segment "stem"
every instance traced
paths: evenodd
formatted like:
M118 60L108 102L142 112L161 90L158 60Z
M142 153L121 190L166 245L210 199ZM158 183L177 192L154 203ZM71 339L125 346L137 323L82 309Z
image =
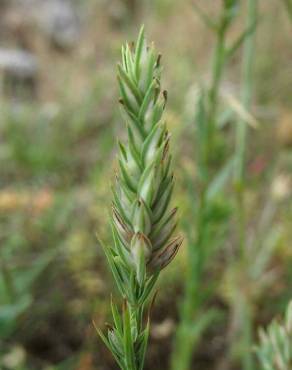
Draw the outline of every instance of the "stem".
M203 196L200 203L197 223L198 227L198 233L196 243L192 244L190 240L188 245L189 261L187 272L185 287L185 296L184 296L180 311L180 321L177 330L172 360L172 370L185 370L190 368L191 361L195 346L200 334L195 335L190 332L194 330L196 324L195 320L199 309L202 304L202 299L200 295L200 289L205 262L204 257L204 245L205 227L201 225L199 226L203 221L205 207L204 203L205 197Z
M242 269L247 271L246 236L246 220L245 197L245 167L246 155L247 133L247 124L243 119L238 121L236 133L235 162L235 178L234 180L236 195L237 224L238 234L238 242ZM241 102L246 111L250 111L251 107L253 84L253 68L255 49L255 31L245 38L244 45L242 71L242 85ZM245 305L244 324L242 331L243 354L242 365L243 370L254 370L254 365L253 357L250 349L252 345L252 318L248 311L248 300ZM251 27L256 23L257 17L258 0L248 0L247 5L247 28ZM249 297L245 297L247 301Z
M251 33L253 34L249 34L244 43L243 61L242 68L242 88L241 101L243 106L246 110L250 110L251 102L252 98L253 80L253 66L255 50L255 32ZM236 138L236 168L235 177L236 183L240 188L244 186L245 168L245 155L246 147L247 125L245 121L241 119L238 123L237 127ZM252 25L256 23L257 17L257 0L248 0L248 7L247 28L252 27Z
M216 130L216 118L218 103L219 89L224 67L225 61L225 40L227 28L223 23L217 34L217 40L213 58L212 76L212 80L211 87L209 93L209 104L208 131L208 135L209 141L207 145L206 151L207 159L214 145L214 138Z
M247 123L242 119L238 121L236 133L235 162L235 184L238 221L238 240L240 253L242 258L245 259L245 235L246 223L244 198L245 188L245 167L246 153L247 131ZM242 78L241 87L242 85L241 99L242 105L246 111L250 111L251 107L253 84L253 68L255 49L255 31L245 39L244 45L242 69ZM252 27L252 25L256 23L257 17L257 0L248 0L247 28Z
M135 318L135 320L137 331L139 334L140 336L143 331L144 328L143 327L144 322L143 321L143 315L144 311L143 309L144 307L140 305L134 305L134 306L129 304L129 308L130 316ZM138 370L139 368L139 356L136 354L138 353L134 353L135 360L133 366L130 368L125 370ZM135 348L135 341L132 341L132 347Z
M192 239L191 235L187 231L188 239L188 262L186 274L183 299L179 308L180 320L177 328L174 346L172 354L171 368L174 370L185 370L190 368L192 356L195 347L203 331L208 326L208 321L200 328L201 322L197 321L200 308L202 306L201 287L203 276L205 261L205 237L208 224L204 222L205 218L206 198L206 185L204 188L204 176L202 182L201 193L198 197L198 207L196 211L196 223L195 227L197 231L196 240Z
M206 138L203 142L202 154L198 163L199 171L203 175L200 180L200 190L198 196L199 204L197 210L196 226L197 234L194 242L189 241L188 247L187 272L183 301L180 308L180 318L175 339L171 364L173 370L188 370L191 364L192 354L202 332L207 326L202 329L195 332L199 325L196 321L199 311L203 304L203 300L201 294L201 288L206 262L206 235L209 225L205 217L208 204L206 197L206 192L210 182L212 167L212 155L214 152L219 91L224 69L227 61L226 48L226 34L229 28L230 24L226 17L226 9L223 8L220 18L219 26L216 29L216 44L213 56L211 85L208 92L206 128L207 132Z

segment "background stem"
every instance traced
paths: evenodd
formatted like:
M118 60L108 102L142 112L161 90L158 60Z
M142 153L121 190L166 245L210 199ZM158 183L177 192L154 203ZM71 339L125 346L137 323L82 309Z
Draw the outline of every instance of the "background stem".
M250 110L251 104L253 85L253 66L255 50L255 32L253 32L247 36L244 42L243 54L241 90L241 103L246 110ZM238 122L236 134L236 155L235 178L236 183L239 189L244 186L245 176L245 155L246 147L247 125L244 120L240 119ZM251 28L256 23L257 17L257 0L248 0L247 28Z
M206 147L207 161L208 163L208 158L213 149L216 129L216 118L218 102L219 90L223 72L225 61L225 46L226 28L224 25L218 30L216 46L214 53L213 60L212 77L212 81L211 86L209 92L209 106L208 129L208 133L207 137L209 138L208 143Z
M199 183L196 201L198 204L196 212L196 233L195 240L188 239L187 275L185 280L184 295L182 303L180 307L180 318L174 343L172 359L171 365L173 370L189 370L195 347L202 333L207 327L209 320L206 320L206 324L202 328L195 330L197 325L199 328L198 317L204 301L201 290L206 262L206 235L209 225L206 219L206 212L209 205L206 195L209 184L211 179L213 155L216 142L216 131L219 91L225 66L227 61L226 48L226 36L230 23L226 21L226 10L223 4L222 11L216 32L216 44L212 59L212 71L211 84L208 90L206 110L206 137L203 141L201 155L198 155L198 172L203 175L199 179Z
M247 132L248 126L244 120L240 119L237 124L236 136L235 159L235 180L236 204L238 244L240 255L240 265L242 269L242 276L248 275L248 267L246 249L246 235L247 229L246 220L245 197L245 190L246 186L245 179L245 170L246 154ZM253 86L253 70L255 51L255 32L253 32L246 37L244 42L242 67L241 96L241 101L242 105L246 111L250 111L251 107ZM253 356L251 351L252 343L252 318L251 313L247 311L250 304L246 303L244 308L240 310L242 316L241 320L243 327L240 328L242 337L241 339L242 345L242 370L254 370ZM251 27L256 23L258 15L258 0L247 0L247 29ZM244 302L250 298L245 297Z

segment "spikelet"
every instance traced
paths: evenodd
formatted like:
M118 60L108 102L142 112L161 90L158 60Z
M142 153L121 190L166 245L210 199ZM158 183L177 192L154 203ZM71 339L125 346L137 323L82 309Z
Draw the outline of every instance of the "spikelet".
M292 300L287 309L285 319L283 323L281 324L274 320L269 326L266 331L261 329L259 333L260 339L260 343L256 349L257 354L263 370L292 370Z
M120 94L120 102L123 116L126 122L128 136L128 140L126 144L119 143L119 171L114 189L113 214L112 218L113 230L115 241L114 255L123 261L122 267L123 285L128 286L131 273L135 271L135 278L141 288L144 284L148 277L163 269L170 262L177 252L182 241L181 237L173 237L176 227L176 209L169 209L169 205L173 188L173 175L170 168L171 160L169 152L169 136L163 116L167 95L165 91L161 93L160 82L160 55L156 54L153 45L147 46L144 34L144 29L142 28L135 48L127 44L122 49L122 63L118 65L118 79ZM126 299L131 300L129 295L125 293Z
M121 313L112 301L112 311L114 326L109 326L107 336L98 330L100 336L115 358L120 368L124 370L142 370L146 351L149 332L149 312L147 324L144 323L144 313L145 305L152 292L160 271L169 264L176 254L182 242L182 238L174 235L177 224L176 218L177 208L169 209L174 180L171 170L171 157L169 153L169 136L163 116L167 98L166 91L161 91L160 82L161 67L160 56L156 54L153 45L147 46L142 27L135 47L127 44L122 49L122 61L118 66L118 79L121 109L127 127L127 144L119 143L118 163L119 167L113 188L112 225L114 244L111 248L103 247L118 288L125 301Z

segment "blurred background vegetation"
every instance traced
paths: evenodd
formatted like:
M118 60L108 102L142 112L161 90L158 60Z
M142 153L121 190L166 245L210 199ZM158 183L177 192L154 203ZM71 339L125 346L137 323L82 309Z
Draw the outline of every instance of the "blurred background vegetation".
M114 288L113 281L95 234L110 243L108 216L111 199L110 183L114 175L117 136L125 137L117 103L116 64L120 57L120 46L125 40L134 41L141 22L145 24L149 40L153 40L163 56L163 83L169 94L167 121L172 133L172 147L176 177L175 204L179 204L182 229L188 234L195 226L192 198L188 195L198 191L195 180L197 172L195 114L198 88L210 81L210 63L215 41L214 36L196 13L194 4L202 7L211 18L218 16L222 2L213 0L86 0L0 0L0 294L0 370L77 370L114 369L115 365L111 356L98 339L92 325L92 318L100 327L109 317L109 297ZM248 243L254 240L263 245L259 263L265 270L254 280L246 278L233 256L237 241L231 183L225 181L223 190L213 200L208 214L213 226L221 230L218 246L206 265L200 287L201 295L207 294L201 306L216 311L215 317L196 343L191 368L211 370L241 369L234 344L236 301L239 291L247 292L249 308L252 313L252 336L256 338L257 328L283 311L291 295L292 283L292 204L291 200L292 168L292 23L289 17L289 1L259 1L253 81L254 91L250 121L256 122L257 130L250 126L247 150L246 200L247 210L246 232ZM145 368L165 369L169 367L186 277L186 249L187 239L178 258L164 273L159 284L159 294L153 314L150 345ZM242 114L240 105L240 75L242 54L240 48L232 57L224 74L220 89L220 112L223 122L212 157L219 161L229 157L233 149L234 110ZM246 0L240 2L238 18L229 31L227 41L235 40L246 21Z

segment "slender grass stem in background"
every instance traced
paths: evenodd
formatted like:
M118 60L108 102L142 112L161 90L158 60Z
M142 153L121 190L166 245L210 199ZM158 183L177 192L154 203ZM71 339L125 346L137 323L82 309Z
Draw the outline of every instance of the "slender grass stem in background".
M208 216L212 207L209 195L209 190L217 174L214 168L214 155L216 147L216 137L218 133L217 125L218 121L218 105L219 95L224 69L227 63L241 45L246 37L253 29L249 26L240 35L231 46L227 45L226 36L237 14L239 4L237 0L224 0L222 4L222 9L219 19L214 22L195 4L195 8L202 19L211 30L215 33L216 43L212 60L212 73L210 86L206 92L202 92L198 106L196 119L197 129L197 154L198 184L196 197L191 196L192 203L196 204L195 215L195 238L190 231L186 231L188 239L187 273L183 299L180 308L180 318L173 347L172 362L172 370L189 370L195 347L203 332L210 324L214 317L214 310L204 311L203 306L205 299L201 291L207 262L210 258L211 250L214 250L214 244L218 243L215 236L210 236L212 222ZM194 193L192 185L192 194Z
M143 368L149 333L149 311L145 318L146 303L153 293L155 283L161 270L166 267L176 254L182 242L182 237L173 237L176 227L176 208L170 211L169 207L173 186L173 175L171 169L171 157L169 153L169 136L163 116L167 95L165 91L161 92L160 83L160 55L156 54L154 46L147 46L142 27L135 48L127 44L122 49L122 63L118 65L118 80L121 96L120 101L127 127L127 145L119 143L119 168L113 193L112 225L114 244L112 248L103 247L119 291L124 300L121 313L113 302L111 306L114 325L109 327L107 336L99 331L100 336L115 358L117 363L122 370L142 370Z
M246 122L242 118L237 122L236 133L235 160L234 182L236 197L236 209L238 246L240 255L239 268L243 270L243 275L248 274L248 264L252 262L248 258L246 244L247 226L246 221L245 198L245 166L246 156L247 134L248 127ZM254 370L254 364L253 357L250 350L252 343L252 316L251 307L249 299L251 297L246 296L239 300L235 299L235 313L241 317L233 320L242 324L241 333L242 352L241 354L243 370ZM241 99L242 105L246 111L250 113L251 107L253 84L253 69L255 54L255 37L256 33L252 32L244 41L242 64ZM247 28L251 27L257 22L258 14L258 0L247 0ZM244 291L239 294L245 294Z
M245 163L246 151L247 131L248 127L246 122L244 120L240 119L237 124L236 137L235 162L235 184L238 200L238 208L239 220L238 222L239 228L238 232L239 236L239 243L241 251L244 255L245 252L244 243L245 226L244 213L244 204L243 200L245 183ZM250 111L251 106L253 83L253 69L255 50L255 31L246 37L244 44L242 67L241 98L242 105L246 111ZM248 5L247 26L248 28L255 24L257 20L257 0L248 0Z
M288 306L286 312L285 317L282 323L280 323L274 320L268 327L267 330L260 329L259 333L260 340L256 350L257 356L261 365L261 370L290 370L292 363L292 300Z
M209 92L209 108L208 121L209 131L207 136L209 139L209 143L207 146L206 154L211 155L214 144L214 137L216 129L216 119L218 104L218 98L220 85L222 78L223 71L227 60L226 49L226 38L227 32L231 23L227 21L227 17L224 13L228 10L225 7L221 16L221 20L218 26L216 34L216 44L214 53L213 57L212 76L211 86Z

